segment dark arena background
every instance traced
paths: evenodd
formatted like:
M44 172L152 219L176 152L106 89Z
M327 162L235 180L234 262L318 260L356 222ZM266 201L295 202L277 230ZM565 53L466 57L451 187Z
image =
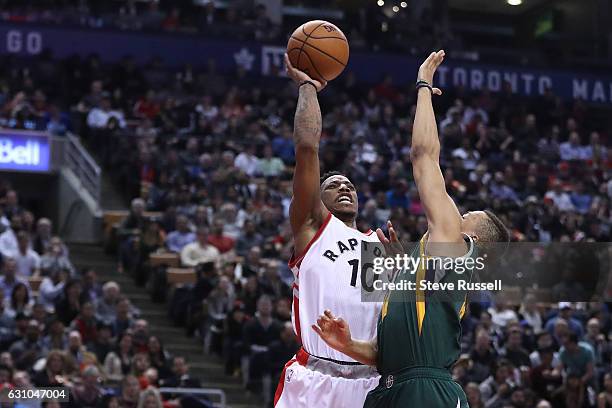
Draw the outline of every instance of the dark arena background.
M444 94L433 99L442 147L440 160L448 192L463 211L491 208L510 229L512 242L604 244L610 242L612 185L612 3L607 0L172 0L0 0L0 395L12 390L68 387L71 402L2 400L17 407L272 407L280 372L300 347L292 325L293 275L287 264L294 247L288 217L294 166L293 122L298 87L286 77L283 58L289 35L305 21L323 19L338 25L347 37L351 52L346 70L318 95L324 120L319 150L322 172L339 169L354 182L359 198L358 230L383 227L390 218L402 240L417 242L427 230L427 223L412 176L410 149L418 67L430 52L443 48L447 55L433 82ZM543 278L547 288L504 281L507 296L472 301L462 321L461 355L451 374L464 388L471 408L612 407L612 284L595 291L597 275L586 262L573 269L555 265ZM562 298L572 287L572 272L590 296ZM572 332L579 343L570 352L564 342Z

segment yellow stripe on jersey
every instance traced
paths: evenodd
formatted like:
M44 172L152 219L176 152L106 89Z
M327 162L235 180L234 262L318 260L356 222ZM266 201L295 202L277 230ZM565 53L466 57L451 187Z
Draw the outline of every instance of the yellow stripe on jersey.
M459 319L461 320L464 316L466 311L467 303L467 294L463 303L459 311Z
M418 325L419 335L421 335L424 318L425 318L426 308L425 300L423 291L419 289L421 281L425 279L426 272L425 267L425 238L427 234L425 234L421 239L419 243L419 262L416 277L417 288L416 293L416 308Z
M389 298L389 293L387 293L384 300L381 310L381 321L384 320L385 316L387 315Z

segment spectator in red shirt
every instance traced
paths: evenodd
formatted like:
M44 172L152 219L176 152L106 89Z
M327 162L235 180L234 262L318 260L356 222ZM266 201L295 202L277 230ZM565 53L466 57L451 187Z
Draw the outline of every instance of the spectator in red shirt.
M72 323L72 328L80 333L84 344L88 344L94 342L97 336L97 322L95 316L95 308L92 302L86 300L82 305L79 315Z
M224 226L221 220L215 220L212 232L209 236L208 241L209 243L217 248L221 254L225 253L233 249L235 244L234 240L223 233Z
M151 90L149 90L144 97L143 97L135 104L134 109L134 115L141 118L147 118L153 120L159 114L160 110L160 105L155 99L155 93Z

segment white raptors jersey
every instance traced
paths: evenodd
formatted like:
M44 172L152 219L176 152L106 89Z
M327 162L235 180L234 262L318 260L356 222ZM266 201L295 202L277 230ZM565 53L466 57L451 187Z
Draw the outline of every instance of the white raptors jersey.
M330 213L311 241L299 256L293 255L289 263L295 277L293 288L293 307L292 320L295 331L306 352L315 356L342 361L355 362L351 358L329 347L311 327L327 308L337 317L341 317L348 321L353 339L368 340L375 338L377 324L381 303L361 301L362 276L361 249L362 242L380 242L373 230L365 233L349 227Z

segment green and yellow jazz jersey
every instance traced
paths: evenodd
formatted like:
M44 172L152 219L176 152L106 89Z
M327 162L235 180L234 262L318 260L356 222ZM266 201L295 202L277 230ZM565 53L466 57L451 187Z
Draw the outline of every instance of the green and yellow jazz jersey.
M425 255L427 233L412 252L411 257L419 257L420 261L415 273L398 273L393 281L397 283L403 280L409 280L414 282L415 291L390 291L384 301L377 327L378 359L377 367L382 376L411 367L433 367L450 370L460 354L461 320L466 310L466 292L460 290L458 280L465 282L472 280L473 268L467 268L460 274L450 270L440 271L433 267L428 268L424 259L432 258ZM422 281L444 283L455 282L453 290L436 293L419 290ZM470 257L476 258L476 249L471 237L465 236L468 252L462 258L451 258L464 260ZM464 265L471 264L465 261Z

